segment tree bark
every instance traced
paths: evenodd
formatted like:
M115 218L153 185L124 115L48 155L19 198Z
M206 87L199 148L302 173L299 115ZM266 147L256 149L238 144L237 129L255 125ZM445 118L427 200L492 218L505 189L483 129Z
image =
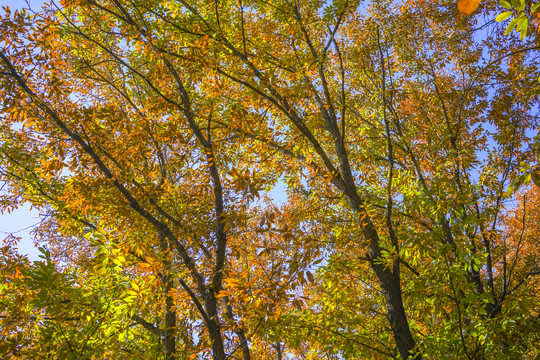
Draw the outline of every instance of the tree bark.
M369 263L375 274L380 284L385 299L387 311L387 318L390 324L396 344L397 348L403 359L409 359L415 347L415 342L409 327L407 318L403 303L401 288L399 266L398 260L393 264L393 272L387 265L380 263L381 255L381 250L378 235L371 221L363 225L364 234L370 241L368 252ZM418 360L422 357L418 355L413 358Z
M218 318L217 304L217 300L212 289L209 289L205 301L205 308L207 315L208 313L209 321L207 324L207 327L212 344L212 348L213 360L225 360L227 359L224 348L224 345L221 333L221 327Z
M415 341L411 333L403 303L401 287L399 261L394 262L392 269L381 262L382 256L382 250L380 244L380 239L376 229L366 210L361 204L358 197L353 193L348 199L351 206L359 215L361 219L361 225L364 237L369 241L368 252L367 256L369 260L370 266L375 273L385 298L386 310L386 315L391 327L398 351L403 359L411 359L415 345ZM421 359L421 355L418 355L413 358L417 360Z
M166 296L165 328L163 332L163 348L165 355L165 360L174 360L176 357L176 337L175 333L176 327L176 313L173 308L174 307L174 303L172 298L169 294L169 292L172 288L172 283L169 276L167 276L163 279L167 281L165 286Z

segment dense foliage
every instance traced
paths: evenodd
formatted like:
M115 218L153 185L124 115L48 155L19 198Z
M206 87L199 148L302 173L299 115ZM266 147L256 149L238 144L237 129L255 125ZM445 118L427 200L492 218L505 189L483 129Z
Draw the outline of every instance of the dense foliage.
M42 261L31 262L16 252L17 239L9 236L0 250L0 357L38 359L457 359L534 358L540 355L539 275L540 195L535 186L540 143L538 139L539 49L537 5L521 1L495 3L460 0L459 9L454 1L244 0L62 0L37 11L5 11L0 24L0 176L4 184L0 207L5 212L27 202L45 214L34 235L41 246ZM269 196L274 187L285 187L280 200Z

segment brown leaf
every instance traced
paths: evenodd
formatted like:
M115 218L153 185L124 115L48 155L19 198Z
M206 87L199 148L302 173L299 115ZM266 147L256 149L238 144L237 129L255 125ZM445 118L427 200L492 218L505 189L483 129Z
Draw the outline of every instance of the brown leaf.
M307 271L306 274L308 278L311 283L314 283L314 277L310 271Z
M532 172L531 174L531 178L535 184L539 187L540 187L540 174L537 172Z

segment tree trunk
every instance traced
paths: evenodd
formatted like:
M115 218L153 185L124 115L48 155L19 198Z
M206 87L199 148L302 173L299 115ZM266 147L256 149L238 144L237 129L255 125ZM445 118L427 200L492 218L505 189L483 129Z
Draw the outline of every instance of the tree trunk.
M207 327L212 344L213 360L226 360L227 358L224 349L224 345L223 340L221 334L221 328L218 317L217 306L217 300L213 290L209 289L205 299L205 309L210 321L207 323Z
M163 348L165 355L165 360L175 360L176 356L176 337L175 333L176 323L176 312L172 310L174 306L173 298L169 295L169 291L171 290L172 286L169 276L166 276L167 283L165 287L166 295L166 303L165 324L165 328L163 332Z
M403 359L409 359L415 346L415 342L409 327L407 318L403 304L400 279L399 266L399 262L395 262L392 270L384 264L379 263L382 255L378 235L374 226L369 218L365 218L363 226L363 231L365 236L370 242L368 250L368 255L371 268L373 269L380 284L385 299L387 311L387 317L391 326L398 351ZM418 355L413 359L418 360L422 357Z
M360 217L361 227L365 238L369 241L368 252L367 256L369 260L370 266L375 273L384 296L387 310L386 315L391 327L398 351L403 359L409 359L415 347L415 342L409 327L408 322L403 303L401 288L399 262L395 260L392 269L381 262L382 254L379 235L367 211L363 206L355 190L351 186L346 193L350 205ZM418 355L413 359L418 360L422 357Z

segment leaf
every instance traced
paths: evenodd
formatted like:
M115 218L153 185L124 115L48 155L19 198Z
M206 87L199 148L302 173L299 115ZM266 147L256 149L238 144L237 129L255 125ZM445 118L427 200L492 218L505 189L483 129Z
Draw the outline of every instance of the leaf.
M505 36L508 36L515 27L516 27L518 20L519 19L515 18L511 20L511 21L508 25L505 31Z
M478 7L480 3L480 0L458 0L458 8L461 13L468 15L472 14Z
M119 266L122 266L122 262L118 259L117 258L113 258L113 263Z
M520 34L520 39L522 40L526 37L529 24L529 19L527 18L526 17L521 25Z
M512 7L510 3L504 0L500 0L502 1L499 1L499 5L502 7L506 9L512 9Z
M307 274L308 279L312 284L315 283L313 275L310 271L306 271L306 276Z
M531 178L535 185L539 187L540 187L540 173L536 170L531 173Z
M508 12L504 12L498 15L495 20L498 22L504 21L505 20L510 17L513 13L512 11L506 11Z
M529 171L531 168L531 164L527 162L520 162L520 165L524 172L525 171Z

